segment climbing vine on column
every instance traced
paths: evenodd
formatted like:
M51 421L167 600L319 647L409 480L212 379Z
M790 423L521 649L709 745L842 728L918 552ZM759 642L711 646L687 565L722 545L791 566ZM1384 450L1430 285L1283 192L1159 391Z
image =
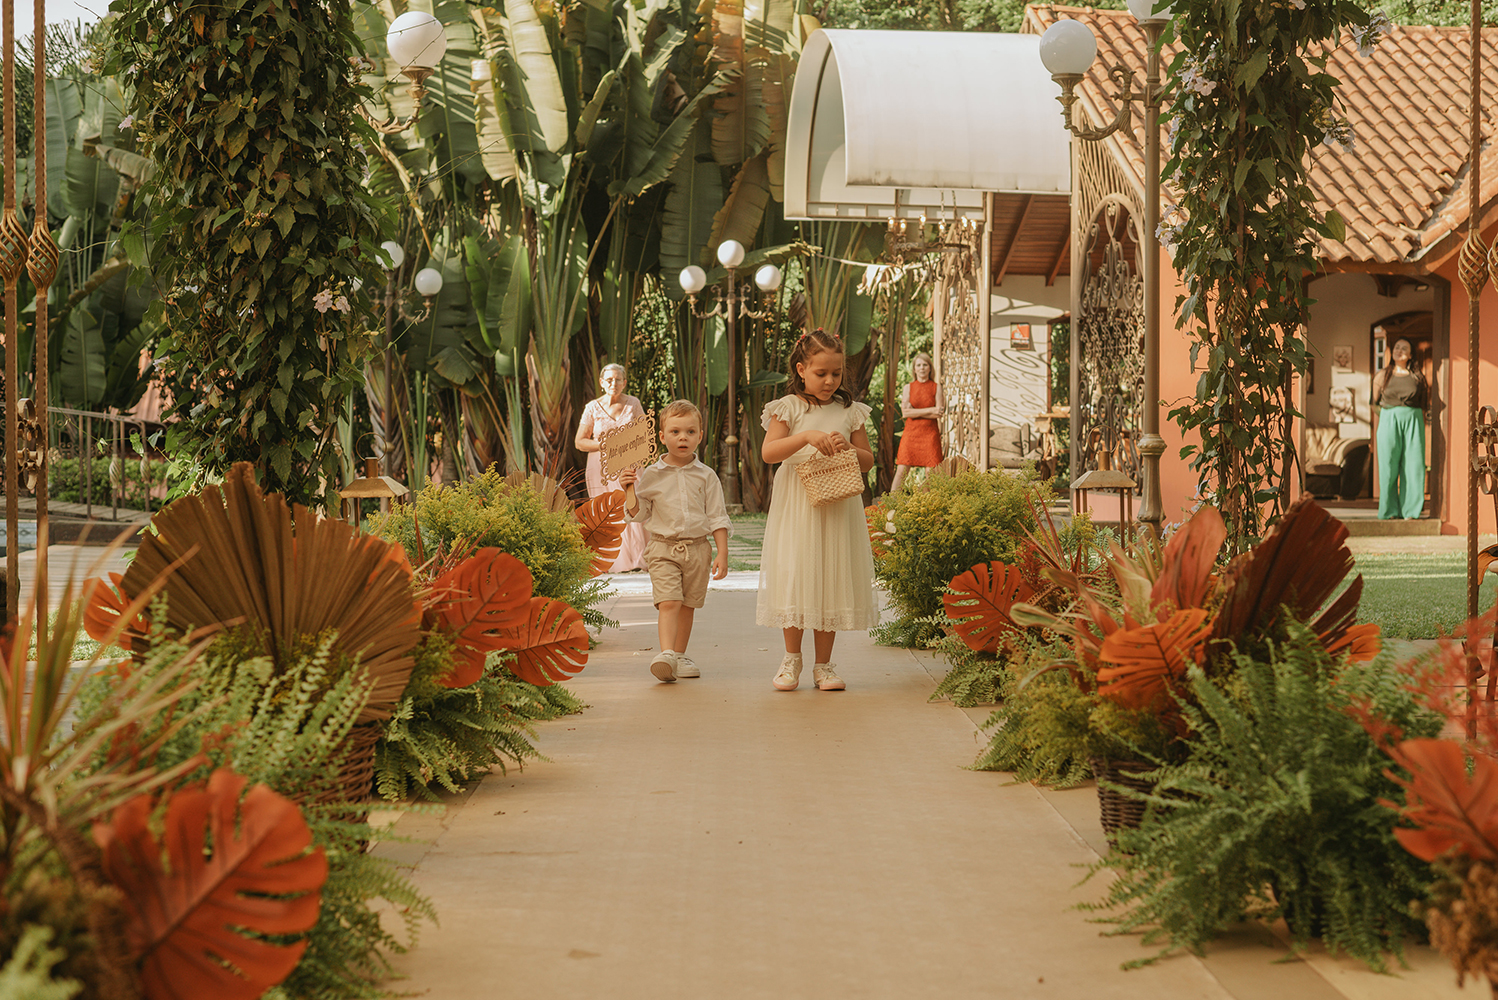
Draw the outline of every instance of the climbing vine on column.
M137 85L129 110L141 151L155 162L154 176L144 190L150 202L150 223L126 230L121 242L133 263L148 266L162 296L155 306L167 331L156 355L176 402L168 449L176 457L191 457L206 475L245 459L258 465L261 485L301 502L326 502L341 481L334 441L342 401L362 382L356 361L369 346L368 336L339 321L360 300L355 277L372 270L380 237L379 209L362 185L366 162L358 141L373 134L355 115L360 90L348 57L360 51L347 0L229 0L195 7L168 0L117 1L110 62Z
M1193 442L1182 450L1199 474L1203 495L1222 509L1235 547L1241 550L1285 509L1293 461L1291 375L1307 370L1304 330L1309 302L1304 280L1317 269L1317 239L1342 240L1344 224L1334 211L1321 216L1307 182L1310 150L1321 142L1352 143L1352 126L1338 111L1335 80L1327 71L1328 54L1339 44L1354 44L1365 57L1390 26L1386 17L1347 0L1177 0L1173 28L1182 47L1169 66L1175 89L1167 115L1164 177L1182 198L1166 212L1159 231L1186 289L1177 302L1178 323L1190 330L1192 369L1200 373L1195 394L1169 413Z

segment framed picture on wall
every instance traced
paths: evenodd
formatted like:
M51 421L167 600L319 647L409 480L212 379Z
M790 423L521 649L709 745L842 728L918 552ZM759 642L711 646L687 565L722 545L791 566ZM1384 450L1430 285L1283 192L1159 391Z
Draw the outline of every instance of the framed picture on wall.
M1333 423L1354 423L1357 419L1353 390L1345 386L1331 388L1329 395L1329 414Z
M1017 350L1033 350L1033 342L1030 324L1011 324L1010 329L1010 348Z
M1333 348L1333 365L1335 370L1339 372L1351 372L1353 368L1354 354L1354 349L1352 345L1338 345Z

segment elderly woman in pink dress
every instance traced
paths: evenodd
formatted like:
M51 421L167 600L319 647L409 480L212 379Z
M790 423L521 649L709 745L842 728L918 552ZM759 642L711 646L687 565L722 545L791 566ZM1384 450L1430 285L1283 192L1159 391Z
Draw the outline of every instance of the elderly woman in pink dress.
M638 398L625 394L627 383L625 369L619 363L604 366L600 376L600 385L604 393L587 404L580 419L575 441L577 449L587 454L586 481L590 497L621 488L616 484L605 483L602 472L599 437L606 432L645 417L644 409ZM643 556L647 535L642 524L633 523L626 525L619 555L610 572L624 572L643 568Z

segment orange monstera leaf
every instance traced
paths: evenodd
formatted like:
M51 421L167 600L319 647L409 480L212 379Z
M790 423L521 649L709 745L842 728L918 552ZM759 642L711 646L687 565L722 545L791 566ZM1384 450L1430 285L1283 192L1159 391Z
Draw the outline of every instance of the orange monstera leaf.
M1213 570L1219 553L1227 535L1226 527L1218 509L1203 505L1188 522L1172 535L1163 552L1161 573L1154 582L1150 596L1152 605L1157 609L1167 602L1173 602L1177 610L1204 606L1214 583Z
M591 569L593 577L607 573L619 555L626 525L625 518L625 499L623 491L613 490L594 497L577 507L574 513L581 529L584 542L595 554Z
M1412 773L1409 781L1399 780L1407 792L1407 804L1401 812L1416 828L1396 828L1395 835L1409 852L1429 862L1453 848L1475 859L1498 860L1498 762L1483 754L1471 758L1472 772L1468 777L1468 757L1459 743L1437 739L1414 739L1401 742L1388 750L1392 758Z
M1102 664L1098 671L1099 693L1128 708L1149 708L1157 705L1165 694L1184 680L1189 666L1195 662L1202 643L1211 632L1211 626L1203 624L1209 614L1204 610L1194 608L1178 611L1164 622L1135 628L1119 629L1108 636L1103 642L1099 656Z
M588 661L589 640L582 615L564 602L544 597L535 597L531 599L526 625L505 633L504 647L517 655L510 668L521 679L539 686L549 686L581 671Z
M1035 591L1024 578L1019 568L999 561L976 565L950 580L950 592L942 596L943 607L948 618L954 622L953 628L968 647L976 652L995 653L1005 632L1021 630L1010 614L1014 603L1031 600Z
M888 544L891 535L887 529L888 525L888 513L880 506L876 504L865 507L865 517L868 528L872 552L877 558L888 554L889 549Z
M431 585L427 614L437 627L456 633L452 668L438 682L449 688L467 687L482 678L488 652L506 648L507 635L526 624L531 605L533 578L528 568L517 558L496 548L486 547L477 550L441 574Z
M126 623L125 619L133 599L124 591L121 574L111 572L109 585L98 579L85 580L83 592L92 596L84 610L83 624L88 635L96 641L103 642L118 630L117 642L128 649L143 648L148 638L149 625L143 614L138 613Z
M308 945L305 939L285 946L264 938L305 933L317 922L328 865L322 849L311 850L312 836L296 804L263 785L256 785L240 800L247 779L221 768L201 787L175 792L167 802L162 841L153 832L151 818L156 805L153 795L137 796L116 809L111 822L93 828L106 876L120 891L130 916L128 934L139 959L144 994L151 1000L253 1000L290 975Z

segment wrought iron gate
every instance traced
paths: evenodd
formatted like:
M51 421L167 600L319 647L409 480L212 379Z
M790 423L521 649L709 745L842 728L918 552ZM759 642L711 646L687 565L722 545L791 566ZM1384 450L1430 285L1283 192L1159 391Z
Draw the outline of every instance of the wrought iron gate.
M1072 278L1081 284L1076 298L1078 315L1074 317L1073 360L1078 385L1072 404L1072 425L1076 465L1072 472L1073 479L1093 469L1117 469L1141 483L1142 469L1138 447L1143 397L1144 290L1142 276L1140 217L1136 204L1124 194L1126 182L1110 159L1084 142L1079 159L1079 180L1074 196L1082 247Z

